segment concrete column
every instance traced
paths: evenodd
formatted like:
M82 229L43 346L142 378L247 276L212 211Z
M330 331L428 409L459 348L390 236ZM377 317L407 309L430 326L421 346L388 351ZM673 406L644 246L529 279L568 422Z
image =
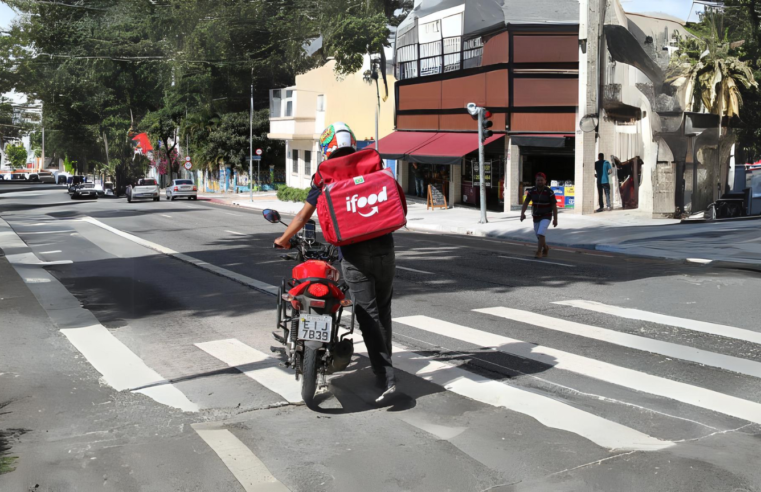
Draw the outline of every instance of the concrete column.
M462 193L462 164L452 166L450 186L449 189L448 204L450 207L457 203L461 203Z
M521 162L520 147L511 144L509 137L507 140L507 153L505 178L505 186L504 195L505 199L504 212L510 212L512 207L518 205L520 200L519 193Z
M409 186L408 170L409 164L405 161L401 160L397 160L397 172L398 182L406 194Z
M577 122L585 115L598 114L599 68L601 31L604 17L604 0L580 0L579 57L579 108L577 116ZM577 129L576 136L575 167L575 213L590 214L595 211L595 192L596 186L594 174L594 163L596 159L596 152L597 136L596 132L584 133Z

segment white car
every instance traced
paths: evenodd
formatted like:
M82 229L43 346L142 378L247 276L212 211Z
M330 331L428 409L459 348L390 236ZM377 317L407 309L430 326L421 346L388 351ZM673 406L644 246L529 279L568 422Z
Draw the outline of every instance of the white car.
M174 179L170 186L166 188L166 200L173 200L176 198L186 198L189 200L197 200L197 188L191 180L181 179Z
M160 201L160 190L157 181L151 178L142 178L133 186L128 186L126 191L128 202L141 199L151 199L154 201Z
M38 173L38 180L42 183L50 183L55 184L56 182L56 177L51 172L47 172L43 171L43 172Z

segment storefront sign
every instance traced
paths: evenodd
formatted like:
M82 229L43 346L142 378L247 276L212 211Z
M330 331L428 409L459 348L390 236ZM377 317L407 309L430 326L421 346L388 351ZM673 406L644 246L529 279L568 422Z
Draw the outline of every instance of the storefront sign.
M446 198L444 194L442 184L429 184L428 187L427 209L448 208Z

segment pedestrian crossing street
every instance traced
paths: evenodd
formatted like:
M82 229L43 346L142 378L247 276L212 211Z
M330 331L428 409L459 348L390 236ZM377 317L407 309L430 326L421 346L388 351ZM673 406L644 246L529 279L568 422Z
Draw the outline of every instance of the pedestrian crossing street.
M396 338L416 339L406 331L410 328L432 335L478 347L480 351L503 354L544 366L544 377L558 371L601 383L599 400L620 401L623 390L630 405L647 414L649 420L682 418L710 430L722 430L694 418L695 414L729 417L728 421L742 425L761 424L761 403L716 390L562 350L423 315L394 318ZM452 393L487 405L530 416L544 426L578 435L605 449L621 451L654 451L670 448L688 437L656 435L653 431L669 425L643 425L641 421L628 422L627 413L598 412L594 399L582 405L551 392L518 384L520 377L507 380L471 370L462 359L449 357L446 351L439 350L434 354L395 343L393 360L397 369L428 381ZM483 315L498 321L502 333L509 333L517 322L539 328L535 338L540 341L542 330L556 331L598 343L601 350L611 346L623 347L646 356L654 354L667 357L689 370L698 366L755 382L761 375L760 362L678 344L507 307L475 309L468 315L478 327ZM291 371L278 367L276 359L235 339L196 343L198 348L241 372L290 403L300 403L300 384L295 380ZM581 300L556 302L569 317L580 309L697 332L756 343L758 333L748 330ZM653 405L653 399L678 403L677 408L690 408L690 418L667 413ZM355 354L367 354L361 339L355 334ZM617 389L615 397L606 397L604 391L613 387Z

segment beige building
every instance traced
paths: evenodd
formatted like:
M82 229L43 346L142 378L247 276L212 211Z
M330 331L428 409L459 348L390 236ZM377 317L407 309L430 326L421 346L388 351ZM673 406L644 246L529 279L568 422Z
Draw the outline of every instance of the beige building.
M270 132L267 137L274 140L284 140L286 145L286 185L303 189L310 186L311 177L322 159L319 143L319 138L326 125L339 121L346 123L354 132L360 147L374 145L375 127L375 108L377 97L375 85L364 81L364 72L369 69L369 58L365 67L357 73L339 78L334 71L335 61L330 61L321 67L296 77L295 86L270 90ZM393 92L395 79L388 75L389 97L385 102L381 101L379 124L379 137L382 138L393 131L395 100ZM381 95L383 95L383 86L381 81Z

